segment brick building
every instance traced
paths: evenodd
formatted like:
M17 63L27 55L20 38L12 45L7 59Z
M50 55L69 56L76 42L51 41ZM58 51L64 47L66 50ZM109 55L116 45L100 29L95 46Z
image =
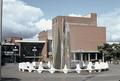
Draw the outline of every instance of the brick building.
M97 17L96 13L90 13L90 14L85 16L79 17L63 16L59 16L55 17L52 21L52 30L48 32L43 32L39 33L39 40L45 40L46 42L46 44L44 48L46 51L45 53L49 55L48 51L48 47L52 49L51 55L52 54L53 56L54 61L58 60L57 61L61 64L63 60L65 60L67 58L65 54L66 53L70 53L70 59L73 60L84 60L89 61L93 59L104 59L104 57L98 53L97 46L102 45L104 43L106 43L106 31L105 27L98 27L97 24ZM67 52L63 49L67 49L70 51L68 52ZM50 40L53 43L49 45ZM65 58L62 57L64 56Z
M50 61L51 58L52 60L52 30L48 30L50 31L44 31L39 33L38 37L39 41L45 41L45 43L43 47L42 53L45 58L43 59L46 60L47 60L48 57Z
M59 59L58 63L60 66L66 64L65 60L68 59L73 60L81 60L90 61L92 59L102 59L102 58L101 54L100 56L97 50L97 46L101 45L106 42L106 31L105 27L97 27L97 15L94 13L92 13L86 16L78 17L61 16L58 16L54 18L52 24L53 40L53 54L55 54L54 57L55 62ZM69 58L67 59L67 57L65 49L70 50ZM65 45L68 44L69 42L69 45ZM64 59L64 64L63 62ZM66 41L68 42L65 42Z

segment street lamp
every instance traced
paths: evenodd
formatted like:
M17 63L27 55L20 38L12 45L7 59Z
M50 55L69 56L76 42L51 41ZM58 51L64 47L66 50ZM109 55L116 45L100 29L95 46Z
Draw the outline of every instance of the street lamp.
M18 53L16 53L18 50L16 46L15 46L13 50L14 54L14 63L16 63L16 54Z
M36 47L34 46L32 50L34 53L34 62L35 60L35 56L36 56L35 52L37 51Z

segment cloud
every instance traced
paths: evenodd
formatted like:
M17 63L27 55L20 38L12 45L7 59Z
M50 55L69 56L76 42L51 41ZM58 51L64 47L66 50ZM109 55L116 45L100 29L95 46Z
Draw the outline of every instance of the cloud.
M25 38L30 38L34 36L39 32L41 31L40 27L39 25L39 29L36 25L36 24L40 19L41 16L43 16L43 13L41 9L39 8L38 8L31 6L20 0L3 0L3 38L10 37L17 36Z
M36 34L36 35L30 38L25 38L22 40L33 41L38 41L39 39L38 38L38 34Z
M72 13L67 16L77 17L81 17L83 15L77 14Z
M45 20L47 19L40 19L35 25L40 29L43 31L44 30L48 30L52 29L52 20L51 19Z
M38 30L45 31L53 29L52 28L52 20L51 19L47 19L49 20L42 18L44 19L41 19L35 23L35 28L36 26ZM25 38L22 40L27 40L30 41L28 40L32 41L39 40L38 37L38 32L37 34L30 38Z
M104 26L103 25L106 27L107 33L107 41L120 41L120 9L118 8L119 9L115 9L108 13L103 14L98 17L98 25Z

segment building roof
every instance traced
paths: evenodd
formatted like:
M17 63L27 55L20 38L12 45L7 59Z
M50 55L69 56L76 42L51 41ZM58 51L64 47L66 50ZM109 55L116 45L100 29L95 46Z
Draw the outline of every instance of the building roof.
M45 43L47 41L32 41L28 40L30 41L26 40L15 40L15 42L20 43Z
M2 42L2 45L15 45L15 43L6 43Z

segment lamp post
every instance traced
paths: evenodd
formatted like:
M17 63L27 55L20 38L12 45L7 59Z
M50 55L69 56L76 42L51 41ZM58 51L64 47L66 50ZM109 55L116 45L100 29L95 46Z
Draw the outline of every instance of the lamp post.
M18 50L16 46L15 46L13 50L14 54L14 63L16 63L16 54L18 53L16 53Z
M34 62L35 60L35 56L36 56L35 52L37 51L36 47L34 46L32 50L34 53Z
M23 54L23 58L25 59L22 60L26 62L25 55L26 54Z
M1 58L1 54L2 50L1 49L2 37L2 16L3 4L3 0L0 0L0 81L1 81L1 60L2 62Z

